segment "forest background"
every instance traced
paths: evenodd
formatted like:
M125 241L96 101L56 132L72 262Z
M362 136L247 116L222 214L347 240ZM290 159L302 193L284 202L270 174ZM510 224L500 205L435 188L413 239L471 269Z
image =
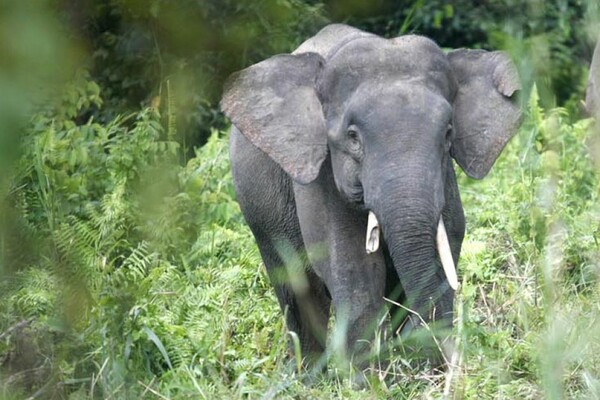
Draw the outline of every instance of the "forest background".
M442 398L446 393L459 398L600 398L600 261L600 223L597 137L582 110L588 67L600 26L600 7L595 1L553 0L406 1L402 0L178 0L64 0L33 2L3 0L0 4L0 275L0 396L7 399L34 398ZM332 373L307 384L287 358L288 335L248 227L244 226L232 187L227 154L227 122L217 108L224 80L231 73L277 53L289 52L330 22L343 22L388 37L411 33L425 34L446 49L462 47L506 50L517 63L523 82L521 101L526 114L525 122L487 179L478 183L461 174L459 178L469 228L459 269L463 286L456 300L456 341L460 357L450 380L416 370L401 359L390 367L397 380L373 378L360 390L346 377Z

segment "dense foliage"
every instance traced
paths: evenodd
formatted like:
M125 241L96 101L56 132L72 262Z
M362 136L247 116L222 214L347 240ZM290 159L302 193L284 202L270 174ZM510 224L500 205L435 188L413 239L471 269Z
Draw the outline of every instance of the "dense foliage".
M600 7L595 1L575 0L534 1L528 0L445 1L379 0L374 1L316 0L243 1L235 0L188 0L175 2L168 0L101 0L65 1L60 8L64 18L91 51L90 64L93 77L103 88L107 104L98 117L107 122L117 113L135 111L141 103L149 104L168 95L180 111L177 117L179 140L189 150L205 141L212 127L224 128L223 119L217 111L222 84L229 74L277 53L288 52L329 22L344 22L387 37L413 32L429 36L443 47L453 48L462 47L510 50L521 62L520 67L527 83L537 82L544 106L567 105L573 114L579 112L579 101L585 88L585 67L589 62L593 41L599 33L595 23L600 18Z
M73 119L85 108L102 104L96 84L83 78L69 88L59 109L35 115L26 133L21 161L10 196L14 213L13 234L8 247L12 270L2 282L2 329L9 337L2 351L4 355L5 396L20 386L38 388L41 382L54 382L47 392L68 393L82 388L103 398L116 393L126 397L141 393L136 381L144 376L170 374L173 369L193 367L194 374L235 374L224 364L227 348L215 352L214 344L224 339L242 349L252 331L278 323L275 306L266 300L249 302L239 293L267 289L247 230L242 224L230 181L226 149L217 132L184 168L174 163L179 147L162 128L158 112L151 107L101 126L92 119L78 126ZM226 314L230 307L245 316L243 320ZM271 310L267 319L261 312L252 317L251 309ZM241 331L229 340L228 324ZM253 354L250 346L244 353Z
M573 0L533 1L400 1L283 0L271 1L66 0L39 5L35 2L10 2L0 5L0 34L11 39L0 43L0 190L0 398L309 398L442 398L449 390L457 398L594 398L600 396L600 280L600 176L600 139L577 109L585 81L588 42L598 10L597 3ZM459 271L463 282L456 301L455 364L446 378L417 369L399 357L382 376L371 376L365 388L358 388L331 364L327 374L310 379L299 372L287 353L288 334L256 248L235 201L228 162L226 124L215 108L221 83L229 73L277 52L288 51L329 21L345 21L386 36L409 32L426 33L444 46L503 47L515 56L527 85L523 95L527 119L490 174L483 182L459 176L468 225Z

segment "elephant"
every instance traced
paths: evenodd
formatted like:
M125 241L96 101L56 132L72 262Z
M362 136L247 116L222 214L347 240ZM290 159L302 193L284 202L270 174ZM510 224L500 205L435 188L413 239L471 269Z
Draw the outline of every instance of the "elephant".
M586 94L586 98L585 102L587 114L592 117L594 117L597 121L600 120L600 38L599 38L593 54L589 72L588 84Z
M387 39L344 24L329 24L290 54L278 54L232 75L224 86L221 108L232 124L230 132L230 155L233 180L240 208L253 234L289 329L297 335L306 366L334 352L360 360L375 343L398 341L433 325L447 336L453 325L454 295L458 285L456 270L465 231L465 222L453 159L470 178L483 178L520 125L522 117L517 94L521 89L517 69L505 53L494 51L460 49L446 52L430 39L413 34ZM328 341L327 327L333 309L335 320L333 339Z

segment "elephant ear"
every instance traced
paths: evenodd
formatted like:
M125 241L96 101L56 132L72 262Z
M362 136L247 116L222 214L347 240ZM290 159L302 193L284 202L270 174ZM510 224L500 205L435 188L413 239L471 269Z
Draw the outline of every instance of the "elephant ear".
M482 50L469 50L461 49L448 53L448 59L458 85L454 103L454 113L453 128L455 134L451 152L456 161L471 178L481 179L486 175L508 141L515 133L520 125L522 114L515 95L521 88L516 68L507 55L501 52L489 52Z
M322 109L315 87L315 82L324 62L322 57L315 53L305 53L298 55L278 55L256 64L233 75L226 83L221 105L223 111L237 128L257 147L266 153L277 163L296 181L304 184L313 181L318 175L320 167L327 155L327 144L326 127Z

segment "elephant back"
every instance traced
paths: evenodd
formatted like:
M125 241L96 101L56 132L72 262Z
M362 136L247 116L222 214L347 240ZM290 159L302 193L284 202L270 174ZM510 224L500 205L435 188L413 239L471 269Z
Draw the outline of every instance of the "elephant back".
M317 53L326 60L328 59L346 44L357 39L367 37L376 37L374 35L344 24L332 24L325 27L314 36L303 42L292 54L296 55L310 52Z

